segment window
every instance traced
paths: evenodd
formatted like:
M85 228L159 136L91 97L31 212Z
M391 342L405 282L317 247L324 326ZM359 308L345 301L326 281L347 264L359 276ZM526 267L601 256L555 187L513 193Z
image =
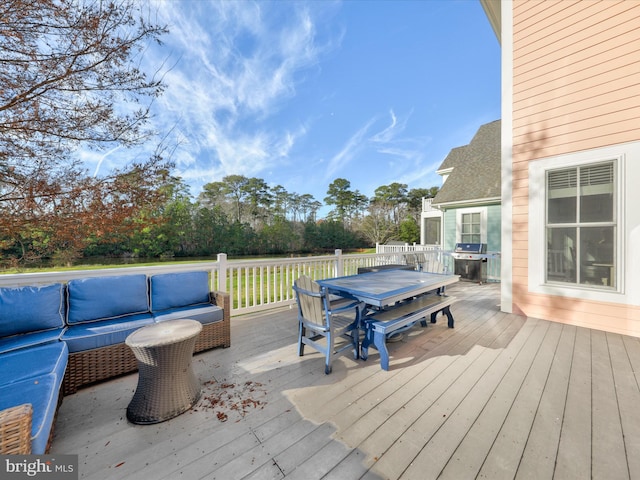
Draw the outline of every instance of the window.
M480 207L465 207L455 209L455 220L456 224L455 237L449 237L449 241L445 240L445 244L451 241L454 243L487 243L487 228L488 208L484 206ZM447 233L447 222L445 219L445 237Z
M426 240L425 243L429 245L441 245L441 217L427 217L425 220L425 236Z
M595 286L609 289L616 288L616 247L617 240L616 207L616 161L608 161L603 163L591 164L550 170L546 171L546 278L546 283L558 283Z
M632 246L640 240L640 209L636 208L640 191L636 186L640 171L640 142L633 142L536 159L528 162L528 206L517 211L522 220L514 232L514 269L518 273L526 274L521 268L526 267L527 291L531 293L617 304L638 304L636 283L640 254ZM515 264L518 255L527 257L526 264Z
M481 213L477 212L472 213L465 213L461 214L461 219L460 242L463 243L482 243L481 236Z

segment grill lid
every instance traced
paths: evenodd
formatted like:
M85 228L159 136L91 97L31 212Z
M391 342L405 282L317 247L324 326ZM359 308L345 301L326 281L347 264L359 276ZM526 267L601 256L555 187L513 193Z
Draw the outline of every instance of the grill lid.
M454 248L454 252L459 253L473 253L482 254L486 253L486 244L482 243L457 243Z

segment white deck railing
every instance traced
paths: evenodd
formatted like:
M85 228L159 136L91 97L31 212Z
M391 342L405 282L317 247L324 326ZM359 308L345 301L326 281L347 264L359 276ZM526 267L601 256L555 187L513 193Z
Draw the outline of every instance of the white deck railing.
M383 253L344 255L340 250L336 250L334 255L255 260L228 260L226 254L218 254L217 261L150 266L141 266L33 273L10 274L0 275L0 287L48 284L58 282L66 282L75 278L121 275L139 273L150 275L161 273L179 272L200 270L210 272L212 289L230 293L232 308L231 314L235 315L269 309L274 307L294 304L295 298L292 287L295 280L304 273L314 279L321 279L356 274L359 267L367 267L392 264L413 264L415 251L398 251ZM432 249L422 251L421 266L428 271L444 271L453 272L453 260L447 252ZM499 279L499 262L496 277L489 265L493 266L496 262L488 262L488 279Z
M424 245L413 243L414 244L405 243L403 244L376 244L376 253L406 253L427 252L436 250L440 250L440 245Z
M232 307L232 314L248 313L281 305L294 304L295 298L292 287L294 282L300 275L305 274L316 280L339 276L356 274L360 267L394 264L404 265L412 262L408 257L409 252L342 255L341 250L336 250L334 255L257 260L228 261L225 254L218 255L218 267L214 273L215 277L214 283L218 290L230 292ZM433 251L434 257L439 252Z

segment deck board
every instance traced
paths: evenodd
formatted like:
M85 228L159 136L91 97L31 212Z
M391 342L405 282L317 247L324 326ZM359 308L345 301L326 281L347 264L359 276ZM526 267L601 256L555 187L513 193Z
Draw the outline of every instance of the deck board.
M570 375L568 382L560 436L556 458L555 477L559 479L591 478L591 354L590 331L586 329L576 328L575 337L570 365Z
M561 324L551 324L548 329L529 367L511 406L509 412L480 473L487 478L513 478L518 472L519 465L530 433L533 420L538 408L562 328Z
M469 477L469 472L455 472L454 461L452 462L451 452L457 450L456 457L467 460L467 455L482 450L476 445L469 445L471 451L467 452L462 444L474 426L481 428L481 424L476 424L499 384L504 378L511 363L512 356L521 349L526 339L526 331L520 336L514 339L509 348L498 351L495 359L472 387L464 399L448 419L424 447L419 456L411 465L405 476L410 478L420 472L424 473L425 478L436 478L444 473L445 469L450 465L450 470L445 474L452 478L465 478ZM479 456L477 469L485 457ZM490 440L494 439L492 434Z
M498 384L492 389L488 387L490 395L477 418L473 422L468 431L463 433L464 437L450 457L441 474L442 477L452 479L473 477L480 471L507 416L522 383L522 379L538 348L538 344L545 333L548 325L544 323L531 321L524 326L510 345L503 352L500 361L495 367L495 374L498 378Z
M452 307L456 328L448 329L444 317L438 316L437 323L407 331L403 340L389 345L390 371L381 371L377 350L371 349L367 362L344 356L335 360L332 375L324 375L324 358L309 347L302 358L297 355L297 321L294 307L232 317L232 347L196 354L193 367L203 386L203 397L193 410L161 424L145 426L128 424L124 413L136 387L137 373L82 389L64 399L57 421L52 453L79 454L80 478L96 480L111 479L310 479L535 478L640 478L640 388L640 339L507 314L499 311L499 285L460 283L446 290L460 299ZM256 408L232 409L244 400L254 401ZM212 406L209 401L225 398L225 406ZM219 421L218 414L228 415L226 421Z
M637 454L640 450L640 412L638 408L640 404L640 391L622 338L618 335L606 334L613 373L625 449L630 478L640 478L640 459Z
M605 332L591 331L592 355L592 414L592 475L596 478L628 478L628 469L624 445L620 415L609 349Z
M564 411L574 343L575 343L575 328L564 326L560 332L560 337L552 359L535 416L518 469L518 478L553 478L555 459L561 432L561 420Z

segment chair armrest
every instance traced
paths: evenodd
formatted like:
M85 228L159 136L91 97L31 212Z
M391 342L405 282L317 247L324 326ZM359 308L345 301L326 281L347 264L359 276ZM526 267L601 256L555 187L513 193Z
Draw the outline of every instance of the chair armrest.
M352 301L346 305L341 305L334 307L336 308L331 308L331 313L333 314L348 310L355 308L359 308L361 312L364 308L364 302L356 301Z
M209 293L211 303L222 308L224 312L224 319L227 320L230 318L230 311L231 307L230 302L230 297L229 293L225 292L217 291L213 291Z
M23 404L0 411L0 454L31 454L32 407L31 404Z

